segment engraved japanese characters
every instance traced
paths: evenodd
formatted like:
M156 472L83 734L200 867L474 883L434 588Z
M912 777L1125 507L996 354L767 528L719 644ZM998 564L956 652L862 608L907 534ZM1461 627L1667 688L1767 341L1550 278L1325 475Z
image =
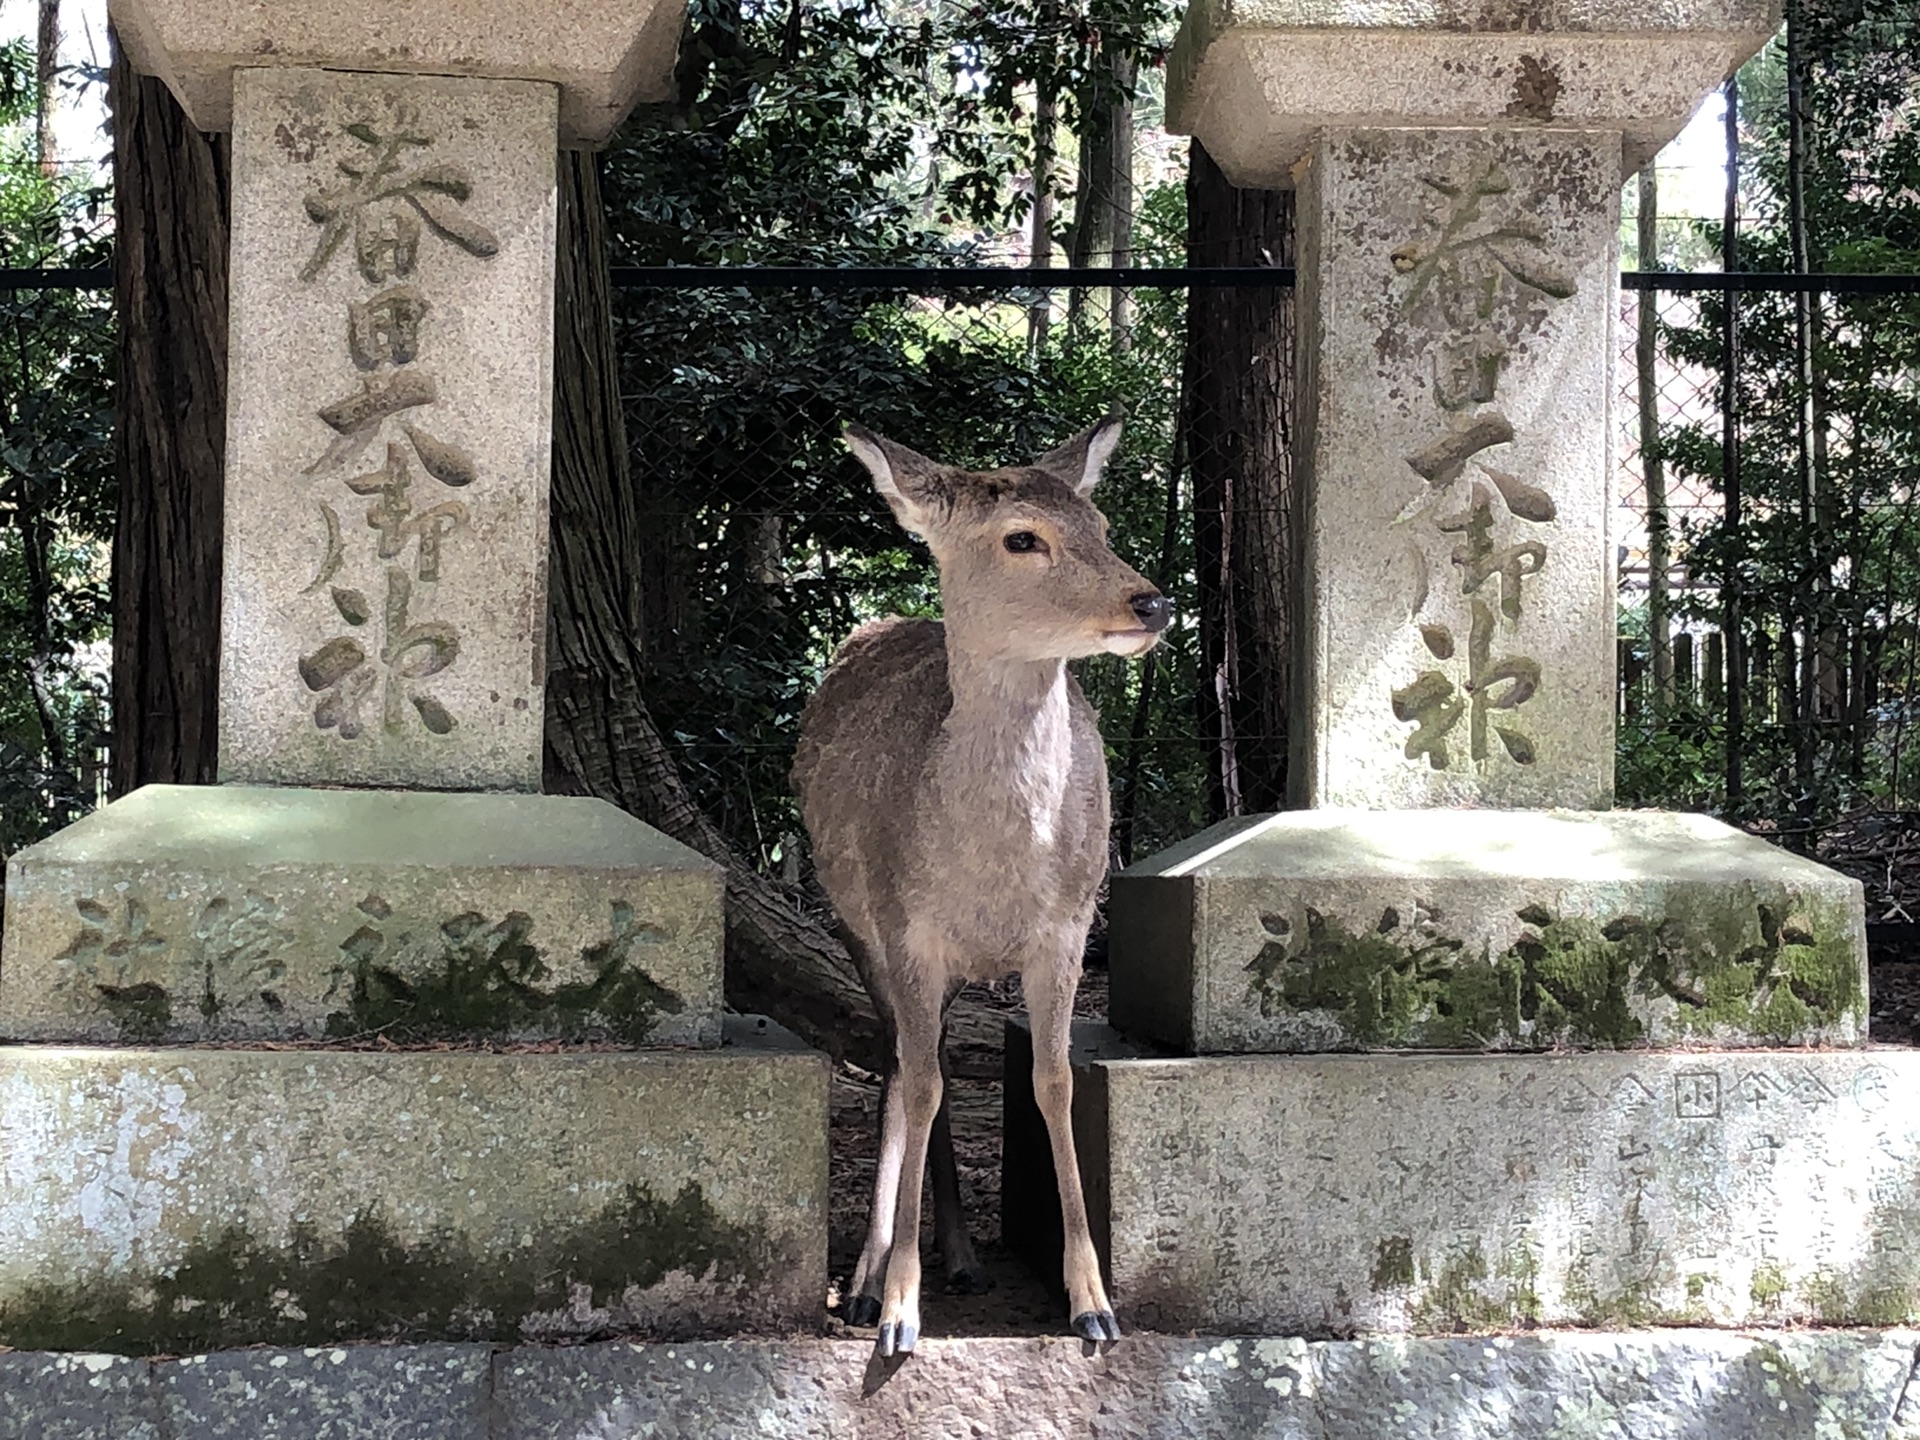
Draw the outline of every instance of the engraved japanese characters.
M1296 762L1296 803L1374 808L1471 805L1592 807L1610 799L1612 578L1607 455L1616 159L1604 137L1567 132L1351 131L1327 136L1300 182L1301 466L1307 660Z
M223 781L532 790L539 786L551 380L554 90L541 84L271 69L237 74L234 309L252 318L233 335L220 772Z

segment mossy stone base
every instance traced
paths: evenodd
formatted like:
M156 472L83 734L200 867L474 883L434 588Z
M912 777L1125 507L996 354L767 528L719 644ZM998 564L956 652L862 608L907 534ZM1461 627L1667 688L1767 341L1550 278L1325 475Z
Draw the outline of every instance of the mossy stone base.
M1104 1026L1076 1031L1074 1116L1089 1210L1122 1320L1153 1329L1325 1335L1588 1326L1906 1325L1920 1319L1920 1051L1573 1054L1514 1056L1348 1055L1151 1058ZM1060 1273L1051 1155L1031 1095L1031 1048L1024 1025L1008 1026L1004 1198L1008 1243L1025 1246L1044 1275Z
M0 1176L0 1346L162 1353L261 1343L308 1344L379 1338L564 1339L618 1331L680 1335L815 1328L825 1295L826 1061L765 1021L728 1019L728 1043L717 1050L546 1053L0 1049L0 1124L7 1150Z
M1230 820L1123 872L1112 881L1110 916L1111 1019L1123 1031L1194 1053L1306 1052L1403 1048L1490 1050L1708 1045L1718 1047L1864 1044L1867 1018L1865 931L1861 884L1704 816L1645 811L1323 811Z
M712 1046L720 1041L723 873L710 861L600 800L549 796L154 785L144 788L10 858L0 977L0 1037L14 1040L145 1043L383 1035L398 1040L458 1036L619 1040L631 1044Z

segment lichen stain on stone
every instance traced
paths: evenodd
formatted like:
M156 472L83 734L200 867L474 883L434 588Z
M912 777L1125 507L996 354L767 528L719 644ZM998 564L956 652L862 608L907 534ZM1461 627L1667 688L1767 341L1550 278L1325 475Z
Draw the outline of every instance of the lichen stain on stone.
M294 1345L360 1340L516 1340L523 1316L565 1308L579 1289L610 1302L679 1273L748 1298L792 1262L747 1228L717 1215L699 1184L689 1182L670 1200L660 1200L643 1184L631 1184L597 1216L568 1229L536 1231L533 1245L482 1253L461 1235L411 1241L400 1238L377 1210L357 1214L338 1235L323 1236L312 1223L297 1222L285 1243L269 1244L235 1225L194 1243L180 1259L160 1272L36 1286L0 1300L0 1343L17 1349L102 1351L135 1355L197 1352L252 1344ZM683 1337L694 1330L662 1322L651 1333ZM733 1323L751 1324L750 1309Z
M1510 118L1544 123L1554 119L1554 109L1563 87L1558 71L1534 56L1522 54L1519 58L1519 72L1514 81L1513 96L1505 108L1505 115Z
M638 921L632 905L615 901L607 940L584 947L579 956L593 978L542 988L551 972L533 939L531 917L515 910L493 925L478 912L465 912L445 920L433 942L439 953L430 965L402 967L394 961L397 945L386 936L384 916L358 928L342 945L350 991L348 1007L327 1017L327 1034L335 1039L377 1033L413 1039L534 1031L567 1041L605 1036L638 1044L655 1028L662 1014L678 1014L685 1008L681 995L655 981L638 962L638 952L663 940L662 933Z

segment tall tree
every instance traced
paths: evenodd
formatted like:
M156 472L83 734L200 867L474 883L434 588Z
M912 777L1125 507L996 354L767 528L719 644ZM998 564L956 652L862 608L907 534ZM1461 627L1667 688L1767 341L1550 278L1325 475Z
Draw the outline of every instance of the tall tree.
M210 783L216 767L219 621L227 359L229 186L226 141L195 130L161 81L136 74L115 44L109 94L113 128L119 381L114 450L119 496L112 560L114 632L112 790L119 795L149 782Z
M556 301L554 431L547 696L548 788L605 798L726 867L728 1002L739 1008L766 1011L819 1047L878 1068L878 1030L871 1007L841 943L780 886L735 852L691 797L645 701L638 641L641 617L640 513L631 480L612 325L605 226L594 156L575 150L561 153Z
M1291 439L1294 317L1291 288L1276 287L1194 288L1189 297L1186 366L1188 456L1191 476L1204 669L1197 701L1201 729L1212 749L1210 812L1217 816L1281 809L1286 802L1293 586ZM1293 194L1234 187L1197 140L1191 144L1188 184L1188 265L1196 267L1290 266L1293 262Z

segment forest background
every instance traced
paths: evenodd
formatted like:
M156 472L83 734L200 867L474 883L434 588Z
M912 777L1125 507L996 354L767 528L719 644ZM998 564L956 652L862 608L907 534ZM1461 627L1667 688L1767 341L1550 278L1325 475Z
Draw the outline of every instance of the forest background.
M1104 713L1115 789L1115 863L1143 856L1222 817L1285 803L1289 614L1292 197L1231 188L1205 154L1159 128L1165 57L1179 13L1163 0L693 0L672 102L636 115L605 154L564 164L547 784L610 799L729 865L729 993L841 1051L870 1035L864 1003L812 888L786 776L799 709L836 642L862 618L936 608L926 553L893 528L836 438L849 416L944 460L986 466L1037 453L1122 402L1129 428L1100 495L1122 554L1176 598L1180 618L1147 664L1087 661L1080 678ZM59 57L77 0L3 0L22 35L0 46L0 270L113 272L115 288L0 288L0 849L10 853L140 782L212 780L224 377L226 163L223 142L193 133L157 82ZM1710 810L1814 853L1867 825L1919 834L1910 735L1920 659L1920 281L1883 293L1629 291L1622 302L1622 803ZM1659 186L1628 185L1623 253L1628 268L1920 276L1920 21L1905 0L1807 0L1731 89L1726 219L1659 221ZM1155 284L1060 286L940 272L1004 265L1165 267ZM710 266L920 269L908 280L812 274L769 286ZM58 119L104 98L112 132L63 147ZM1883 919L1913 898L1889 880L1874 896ZM692 281L625 267L700 267ZM1198 271L1272 270L1212 285Z

